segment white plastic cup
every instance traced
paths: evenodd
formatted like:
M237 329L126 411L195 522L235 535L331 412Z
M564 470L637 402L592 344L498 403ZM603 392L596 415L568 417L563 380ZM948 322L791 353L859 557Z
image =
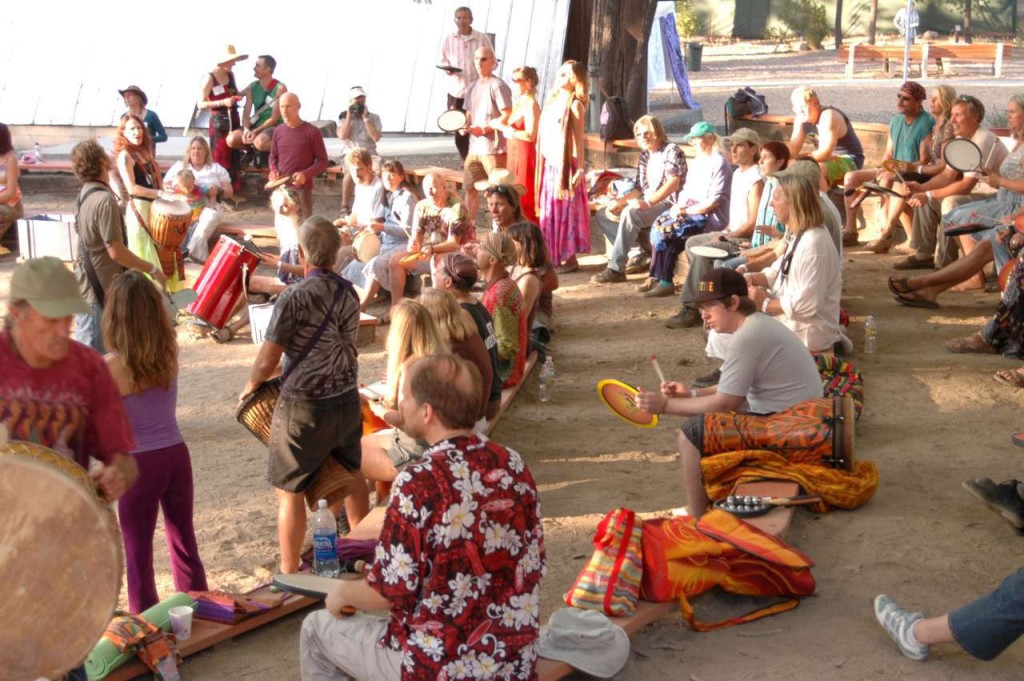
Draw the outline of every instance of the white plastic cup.
M179 641L189 640L192 630L193 608L190 606L176 606L169 610L170 619L173 632Z

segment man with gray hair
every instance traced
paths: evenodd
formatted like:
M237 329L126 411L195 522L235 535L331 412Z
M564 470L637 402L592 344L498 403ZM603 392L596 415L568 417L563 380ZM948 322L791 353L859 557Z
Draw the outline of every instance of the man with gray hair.
M362 422L360 411L356 341L360 316L358 297L351 283L333 272L341 237L332 223L317 215L306 220L299 229L299 259L305 278L284 291L277 300L264 340L240 399L244 400L275 374L283 354L287 361L270 433L268 478L276 490L281 573L298 573L301 547L306 531L305 495L331 457L344 469L346 477L346 515L353 526L368 512L368 493L360 475ZM331 511L337 516L341 504L335 501Z

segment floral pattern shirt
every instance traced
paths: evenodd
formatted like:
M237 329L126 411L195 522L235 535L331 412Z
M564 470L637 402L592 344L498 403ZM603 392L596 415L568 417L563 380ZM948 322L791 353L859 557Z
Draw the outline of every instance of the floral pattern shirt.
M446 439L425 451L423 460L406 468L396 479L368 583L391 603L391 619L379 644L402 652L402 679L535 679L539 624L540 582L546 567L538 493L532 476L520 455L477 434Z
M455 197L449 196L444 207L438 208L430 198L418 202L414 212L412 226L412 241L422 245L428 244L435 245L452 238L460 245L476 241L476 232L468 218L464 207Z

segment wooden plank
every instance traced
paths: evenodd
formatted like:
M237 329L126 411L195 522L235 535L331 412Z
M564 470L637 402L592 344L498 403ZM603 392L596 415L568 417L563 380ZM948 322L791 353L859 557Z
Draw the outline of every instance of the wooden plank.
M772 496L791 497L799 494L800 488L797 483L783 480L764 480L736 484L730 494L749 496ZM749 524L779 539L783 539L789 530L796 507L776 507L765 515L744 519Z
M276 239L276 232L273 225L256 224L246 223L226 223L217 225L217 230L221 233L243 238L247 234L255 237L272 238Z
M242 620L234 624L227 624L198 619L193 620L192 636L186 641L179 642L178 647L182 656L186 658L209 648L221 642L231 639L286 616L317 604L322 600L291 594L284 594L284 601L282 605ZM136 677L151 678L149 671L138 659L134 659L105 677L105 681L127 681ZM248 596L277 596L269 591L269 587L263 587L247 593Z
M538 359L538 353L534 351L527 356L525 364L522 381L517 385L503 389L499 409L494 418L489 421L485 427L483 433L485 435L489 435L497 425L501 418L508 409L517 394L529 377Z

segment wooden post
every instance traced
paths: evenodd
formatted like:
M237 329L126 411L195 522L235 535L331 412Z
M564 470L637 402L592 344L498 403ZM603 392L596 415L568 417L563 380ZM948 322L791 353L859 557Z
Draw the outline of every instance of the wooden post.
M993 68L994 76L998 78L1001 74L1003 61L1004 44L1001 42L996 44L995 59Z
M854 70L855 51L858 44L854 43L849 46L848 62L846 68L846 80L853 80Z

